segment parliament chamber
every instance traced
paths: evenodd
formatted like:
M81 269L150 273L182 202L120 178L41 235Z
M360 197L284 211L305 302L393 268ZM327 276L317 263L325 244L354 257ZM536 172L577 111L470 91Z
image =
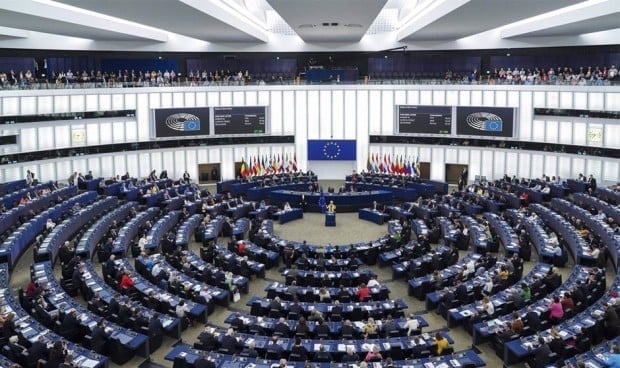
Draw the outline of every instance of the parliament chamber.
M346 0L293 3L282 0L129 1L110 4L65 0L27 0L0 4L0 242L0 367L51 368L63 367L338 368L608 367L620 361L620 90L617 4L613 0L469 1Z

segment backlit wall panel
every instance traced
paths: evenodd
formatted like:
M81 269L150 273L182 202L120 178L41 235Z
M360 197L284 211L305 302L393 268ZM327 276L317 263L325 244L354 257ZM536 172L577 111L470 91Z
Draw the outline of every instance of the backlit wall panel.
M341 90L335 90L332 94L332 122L333 126L332 137L335 139L344 139L344 92Z
M271 94L270 122L271 124L271 135L283 135L283 126L282 103L282 91L272 91Z
M381 100L381 91L372 90L369 94L369 104L367 105L369 110L369 132L372 136L374 134L376 135L381 134L382 120L382 113L381 109L382 105ZM427 93L428 97L430 98L430 93Z
M307 139L319 139L319 123L320 119L319 112L319 91L307 91L307 106L306 110L307 114Z
M283 91L282 110L282 127L283 134L288 135L294 135L295 131L295 92L291 90L291 91Z
M357 117L358 107L357 109L356 91L346 90L348 91L344 91L344 106L343 110L344 122L344 139L355 139L357 135L358 123ZM407 100L406 99L406 94L403 90L400 94L403 101Z
M102 111L112 110L111 95L107 94L103 94L99 95L99 105L98 109Z
M32 96L33 97L23 97L19 99L20 101L20 110L19 114L22 115L32 115L37 113L37 101L36 97ZM84 96L81 95L77 96L83 99ZM4 113L3 113L3 115L9 115Z
M394 134L394 124L389 124L394 121L394 104L393 91L382 91L382 109L381 113L382 125L381 134L386 135L390 135Z

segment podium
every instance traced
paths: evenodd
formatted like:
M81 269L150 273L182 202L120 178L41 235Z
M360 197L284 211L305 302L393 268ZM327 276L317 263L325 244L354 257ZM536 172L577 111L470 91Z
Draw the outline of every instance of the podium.
M325 226L336 226L336 213L334 212L326 212L325 217Z

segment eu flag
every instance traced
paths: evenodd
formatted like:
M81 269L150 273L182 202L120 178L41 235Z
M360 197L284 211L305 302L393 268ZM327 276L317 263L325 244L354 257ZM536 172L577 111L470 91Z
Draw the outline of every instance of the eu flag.
M320 195L318 204L321 210L321 213L325 213L326 211L326 199L323 192L321 192Z
M315 161L325 160L329 161L356 161L356 140L308 140L308 161Z

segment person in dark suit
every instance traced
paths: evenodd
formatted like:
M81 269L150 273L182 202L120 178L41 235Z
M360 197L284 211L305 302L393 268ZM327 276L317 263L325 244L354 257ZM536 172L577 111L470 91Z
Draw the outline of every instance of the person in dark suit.
M236 338L234 330L231 327L227 332L222 338L220 342L221 348L226 349L232 354L236 354L242 350L243 345Z
M274 327L274 334L278 334L284 337L286 337L290 336L291 331L289 326L286 322L285 318L281 317Z
M412 356L414 359L419 358L421 357L422 353L423 352L427 350L426 346L424 342L421 338L416 336L413 341L414 342L414 346L412 348Z
M42 336L34 342L28 350L28 364L30 367L30 364L36 365L39 359L44 359L47 353L46 345Z
M356 363L360 361L360 359L353 346L348 346L347 348L347 352L346 354L342 356L341 361L343 363Z
M119 304L119 310L118 315L121 326L122 325L126 327L130 325L132 314L133 316L131 309L124 301Z
M528 363L531 368L542 368L546 366L546 365L550 363L550 356L552 352L548 345L543 337L539 336L538 339L538 343L539 345L534 352L533 356L529 359Z
M214 351L218 349L219 347L219 343L213 334L209 331L208 332L208 327L198 336L198 340L202 345L202 349L210 351Z
M165 334L164 333L164 326L159 318L159 313L155 312L149 321L148 329L149 333L149 337L157 336Z
M301 344L301 338L297 337L296 336L295 341L295 342L292 348L291 349L291 355L297 355L301 358L299 358L300 361L304 361L308 359L308 352L306 348Z
M604 313L605 335L606 339L610 340L616 337L620 330L620 321L616 311L613 304L609 303L606 306Z
M382 329L385 337L389 337L390 332L399 330L397 323L394 321L391 315L387 315L386 319L382 325Z
M302 307L297 300L294 300L292 304L289 306L289 313L293 313L298 315L296 316L301 316L305 313L302 312L304 312Z
M355 335L355 329L350 320L345 320L342 325L341 328L341 335L344 336L350 336L354 337Z
M323 319L320 319L318 322L314 332L315 332L315 336L320 337L325 336L329 337L331 333L328 325L324 323Z
M258 353L255 348L255 343L252 341L248 343L248 344L243 350L240 355L243 356L252 358L256 358L258 357Z
M91 349L100 354L106 355L107 349L108 334L106 333L104 319L100 319L95 327L91 333Z
M339 300L335 300L333 305L331 309L331 315L343 316L342 315L343 309L341 304L340 304ZM340 291L346 293L346 290L343 289Z
M274 359L280 359L284 350L280 343L278 336L273 336L272 341L267 345L266 349L270 354L274 356ZM295 346L293 346L292 350L291 348L291 353L295 353Z
M67 353L66 350L66 345L63 341L57 340L59 341L55 341L51 349L49 350L47 362L47 366L53 367L57 367L65 361L65 357Z
M315 353L315 357L314 357L313 361L320 362L331 362L333 359L331 355L327 350L326 352L326 348L324 344L320 344L319 349L319 351Z
M269 309L272 310L282 311L282 305L278 296L277 296L270 302L269 307Z
M588 181L588 188L593 190L591 191L593 192L596 190L597 186L597 182L593 175L590 175Z
M465 301L466 301L468 297L468 293L467 286L460 281L457 281L457 286L455 290L455 296L456 300Z
M64 317L59 330L63 331L63 336L72 341L76 341L77 342L80 337L80 323L77 317L77 310L72 310L71 312L67 313Z
M525 322L527 326L529 326L532 330L537 331L540 325L540 317L538 313L532 308L528 306L527 311L525 318Z
M108 275L114 279L116 279L117 273L115 265L115 257L114 255L110 255L104 266L104 273Z
M120 298L120 294L116 293L114 298L111 299L108 305L108 315L116 314L118 316L119 311L120 307L119 302Z
M195 360L194 364L192 365L196 368L215 368L216 366L214 362L209 359L208 358L208 353L206 352L202 352L199 358Z

